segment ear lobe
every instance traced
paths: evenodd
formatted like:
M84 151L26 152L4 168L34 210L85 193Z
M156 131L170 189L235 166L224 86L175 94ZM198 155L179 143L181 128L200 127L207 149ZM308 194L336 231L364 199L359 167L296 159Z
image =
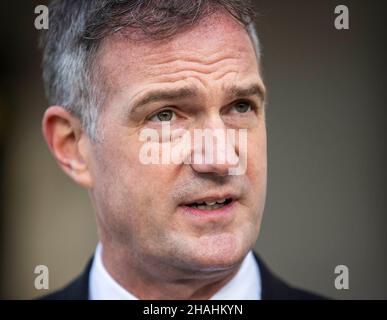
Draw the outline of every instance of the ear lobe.
M89 155L90 149L83 143L88 139L82 129L81 121L62 107L58 106L52 106L47 109L43 117L42 126L43 135L51 152L61 168L67 174L77 183L87 188L90 188L92 184L91 177L89 170Z

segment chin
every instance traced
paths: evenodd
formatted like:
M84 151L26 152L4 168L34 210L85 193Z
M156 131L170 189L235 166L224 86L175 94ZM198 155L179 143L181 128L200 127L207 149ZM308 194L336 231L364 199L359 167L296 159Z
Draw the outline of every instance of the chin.
M226 270L234 267L242 262L244 258L253 245L245 239L238 238L234 235L228 234L219 234L217 235L206 235L196 240L196 243L192 246L193 252L191 252L191 261L194 266L202 271L205 270L211 271L218 270Z

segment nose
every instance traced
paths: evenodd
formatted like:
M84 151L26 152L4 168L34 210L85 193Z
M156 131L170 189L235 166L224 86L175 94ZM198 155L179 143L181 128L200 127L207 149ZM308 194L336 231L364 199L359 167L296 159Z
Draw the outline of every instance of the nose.
M219 115L211 118L207 119L201 128L194 129L191 153L191 166L193 170L199 173L214 173L221 176L229 175L231 168L235 167L238 163L238 157L236 143L236 134L234 129L227 129Z

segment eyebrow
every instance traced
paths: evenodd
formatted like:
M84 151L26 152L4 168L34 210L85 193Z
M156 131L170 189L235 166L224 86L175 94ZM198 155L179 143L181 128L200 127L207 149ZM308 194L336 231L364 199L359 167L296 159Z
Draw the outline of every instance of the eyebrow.
M184 87L175 89L160 89L152 90L144 94L144 96L134 103L129 113L135 113L137 109L143 106L153 102L169 100L180 100L185 98L189 98L196 97L199 95L197 88L192 86L188 87ZM263 101L265 98L265 91L263 87L259 83L255 83L251 85L246 87L241 87L236 85L226 86L223 88L226 94L227 99L231 100L241 98L243 97L256 96Z
M265 100L266 93L264 88L261 84L257 83L255 83L251 85L246 87L242 87L235 85L230 86L225 88L226 95L229 100L231 100L245 97L256 96L263 101Z
M198 95L197 89L193 87L183 87L176 89L160 89L154 90L147 92L139 101L135 102L130 111L130 113L134 113L140 107L153 102L167 100L177 100L186 98L190 97L194 97Z

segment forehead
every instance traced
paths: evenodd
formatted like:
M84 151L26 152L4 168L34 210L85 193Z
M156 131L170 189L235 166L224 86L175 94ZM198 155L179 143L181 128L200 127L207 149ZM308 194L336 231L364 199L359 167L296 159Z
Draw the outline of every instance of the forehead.
M212 75L219 78L226 72L231 72L259 77L258 64L252 41L243 26L227 13L219 11L203 19L196 25L166 40L152 40L136 41L122 34L116 34L104 40L100 48L98 62L104 76L105 83L114 91L147 83L156 82L174 82L195 72L202 75Z

